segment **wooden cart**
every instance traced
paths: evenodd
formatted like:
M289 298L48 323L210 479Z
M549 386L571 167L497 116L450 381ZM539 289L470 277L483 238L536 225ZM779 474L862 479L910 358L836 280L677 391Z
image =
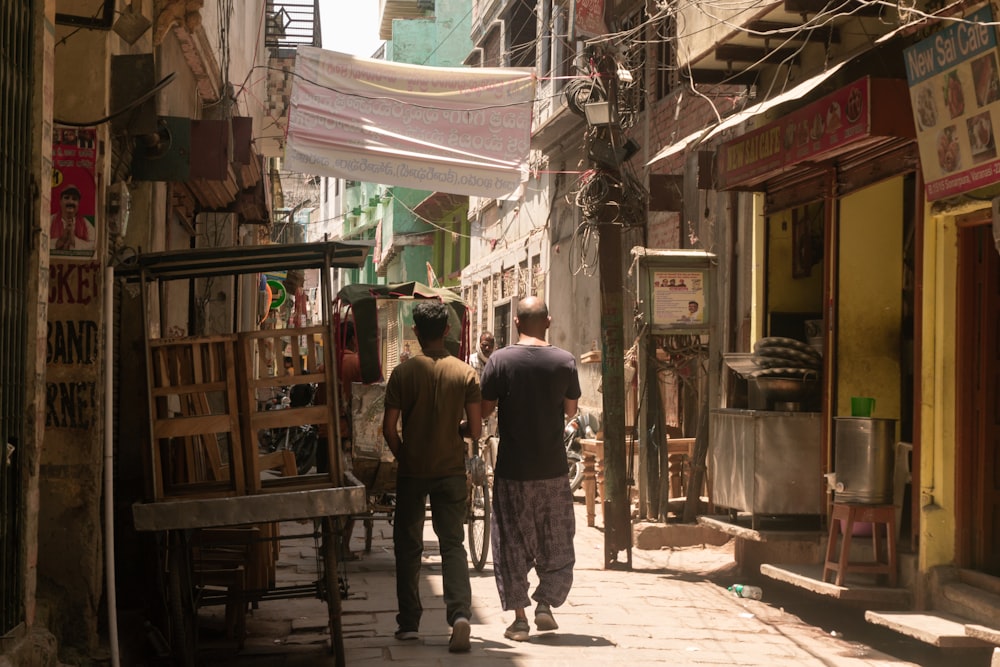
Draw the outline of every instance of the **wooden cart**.
M239 639L247 605L260 600L313 594L327 601L331 647L338 664L344 665L340 588L337 576L338 520L366 509L366 490L345 474L339 455L338 387L330 274L332 268L361 266L370 248L364 244L327 242L310 244L247 246L142 254L118 270L118 276L140 286L144 324L149 430L144 451L148 500L133 506L135 529L160 533L163 584L170 613L170 648L181 665L195 665L197 605L211 597L208 591L220 591L227 609L227 624ZM322 312L319 326L259 329L257 288L264 274L319 268ZM281 521L311 520L319 543L320 575L315 583L285 591L276 587L274 571ZM232 322L231 330L200 336L161 337L159 310L170 306L171 295L196 301L196 294L223 295L215 299L237 305L220 320ZM327 425L329 471L299 474L292 451L260 452L257 435L261 429L297 427L303 425ZM265 410L261 396L276 388L325 384L325 403L274 411ZM281 362L286 353L294 359L293 368L287 370Z

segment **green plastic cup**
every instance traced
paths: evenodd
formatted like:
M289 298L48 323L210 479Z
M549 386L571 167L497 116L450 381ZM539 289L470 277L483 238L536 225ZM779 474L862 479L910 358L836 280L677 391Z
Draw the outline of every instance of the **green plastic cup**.
M853 417L871 417L873 411L875 406L875 399L871 397L851 397L851 413Z

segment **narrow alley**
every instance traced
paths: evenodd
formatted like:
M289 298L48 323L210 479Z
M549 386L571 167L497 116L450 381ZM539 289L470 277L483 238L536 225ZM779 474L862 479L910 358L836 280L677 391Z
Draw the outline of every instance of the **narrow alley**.
M762 601L738 599L726 589L737 580L731 542L721 547L691 547L653 551L633 550L633 571L603 570L603 532L587 527L584 505L577 504L577 563L574 587L567 604L554 611L561 629L549 634L533 634L527 643L505 640L503 633L513 614L501 612L489 561L482 573L472 572L474 611L471 654L448 654L449 630L444 619L438 554L429 523L426 529L424 617L419 641L394 640L395 604L391 527L386 521L375 521L372 552L344 565L351 595L342 603L347 665L405 664L410 665L477 664L557 667L563 665L739 665L855 667L872 666L977 667L990 665L990 650L940 650L864 622L863 612L765 579L753 581L765 589ZM235 655L232 643L221 638L222 607L203 608L200 619L202 629L201 654L205 665L279 667L335 665L333 657L327 653L326 606L317 599L263 601L247 621L248 635L244 649ZM308 538L283 542L278 576L286 583L313 581L317 576L314 541ZM363 530L358 526L351 547L363 550ZM302 525L286 524L288 534Z

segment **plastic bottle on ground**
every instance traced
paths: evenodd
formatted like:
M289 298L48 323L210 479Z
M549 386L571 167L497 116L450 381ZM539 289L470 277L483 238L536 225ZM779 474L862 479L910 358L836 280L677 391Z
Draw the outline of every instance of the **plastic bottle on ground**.
M762 599L763 593L762 589L756 586L736 584L728 588L729 591L741 598L758 600Z

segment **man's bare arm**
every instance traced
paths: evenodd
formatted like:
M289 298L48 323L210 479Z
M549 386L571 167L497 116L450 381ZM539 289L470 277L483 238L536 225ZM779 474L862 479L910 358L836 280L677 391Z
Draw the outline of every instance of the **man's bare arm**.
M383 436L390 450L395 457L399 458L399 453L402 442L398 432L398 424L401 411L397 408L390 408L386 407L384 412L382 428Z

